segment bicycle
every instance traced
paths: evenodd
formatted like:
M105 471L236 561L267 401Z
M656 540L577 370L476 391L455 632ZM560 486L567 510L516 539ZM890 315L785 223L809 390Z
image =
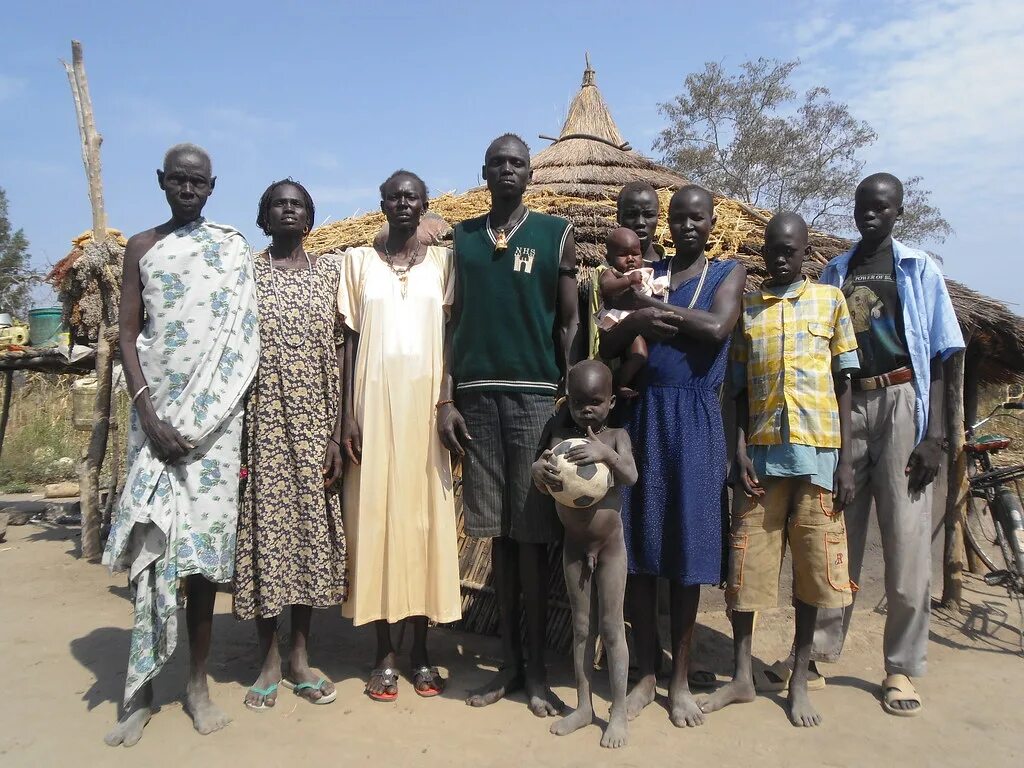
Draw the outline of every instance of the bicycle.
M976 435L976 430L991 420L1003 417L1019 419L1018 415L1008 412L1024 410L1024 402L1008 401L999 404L983 419L966 430L967 441L963 447L969 458L968 477L969 486L968 509L964 528L967 544L990 571L982 579L991 586L1002 586L1017 603L1022 618L1021 639L1024 648L1024 607L1021 602L1024 597L1024 506L1022 502L1020 485L1024 478L1024 464L995 467L992 462L992 456L1009 447L1013 441L1010 437L998 434ZM994 548L999 554L1000 562L991 554Z

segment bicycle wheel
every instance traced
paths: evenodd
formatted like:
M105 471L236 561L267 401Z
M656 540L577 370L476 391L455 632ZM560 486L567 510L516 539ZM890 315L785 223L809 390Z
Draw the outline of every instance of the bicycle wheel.
M1001 558L1003 554L1000 544L1001 537L990 509L988 499L969 494L964 531L967 543L979 558L990 571L997 570L1003 566L996 564L996 558Z

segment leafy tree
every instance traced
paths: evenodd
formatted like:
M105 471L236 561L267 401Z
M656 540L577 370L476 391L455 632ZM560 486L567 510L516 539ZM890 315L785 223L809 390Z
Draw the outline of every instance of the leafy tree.
M789 80L801 62L761 58L743 63L738 74L728 74L719 63L708 62L703 71L686 76L684 93L658 107L669 122L653 146L663 154L663 161L687 177L715 191L772 211L798 211L814 229L834 231L850 231L853 192L864 171L859 153L878 138L871 126L851 115L847 105L832 100L826 87L814 87L799 95ZM944 240L953 230L937 208L929 203L929 192L920 187L921 176L906 180L905 219L898 234L907 241Z
M20 228L12 233L9 219L6 192L0 187L0 312L8 312L19 318L26 318L29 307L32 278L28 270L29 258L29 242Z
M953 227L943 218L939 209L930 203L931 192L920 187L922 176L913 176L903 180L904 188L904 215L897 223L894 232L895 236L906 243L920 243L924 241L944 242L954 232Z

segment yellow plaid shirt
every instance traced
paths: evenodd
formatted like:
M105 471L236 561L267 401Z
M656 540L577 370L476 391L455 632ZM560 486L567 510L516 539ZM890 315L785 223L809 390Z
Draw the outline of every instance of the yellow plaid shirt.
M832 357L857 349L856 339L843 293L835 286L813 283L806 278L800 286L780 296L767 289L750 292L743 297L741 318L732 347L732 359L745 365L749 416L747 443L751 445L781 445L783 413L787 418L789 442L823 448L841 448L841 434L832 374Z

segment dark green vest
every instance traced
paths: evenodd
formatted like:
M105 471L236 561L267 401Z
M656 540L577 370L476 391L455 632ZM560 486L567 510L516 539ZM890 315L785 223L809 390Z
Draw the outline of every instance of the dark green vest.
M457 288L461 312L453 338L453 373L457 388L464 391L510 391L554 395L560 376L556 353L556 315L559 265L563 246L571 227L567 220L529 210L523 222L510 233L506 251L495 251L494 232L488 230L486 215L462 222L455 227L454 242Z

